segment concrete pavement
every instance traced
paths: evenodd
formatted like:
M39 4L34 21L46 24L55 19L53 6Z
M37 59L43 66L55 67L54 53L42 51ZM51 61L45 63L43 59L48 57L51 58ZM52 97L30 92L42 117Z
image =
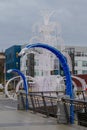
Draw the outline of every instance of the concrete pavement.
M48 117L48 119L45 115L37 113L33 113L32 111L21 111L17 110L17 105L16 107L17 103L16 102L8 99L2 98L0 98L0 130L87 130L87 127L83 127L75 125L69 125L57 124L57 120L56 118Z
M82 129L84 128L79 126L73 125L74 126L69 125L69 126L67 125L57 124L57 122L55 118L50 118L52 117L46 118L44 115L36 113L35 115L33 112L29 111L24 111L12 110L2 111L1 109L0 114L0 130L69 130L67 129L72 130L86 130L87 128Z

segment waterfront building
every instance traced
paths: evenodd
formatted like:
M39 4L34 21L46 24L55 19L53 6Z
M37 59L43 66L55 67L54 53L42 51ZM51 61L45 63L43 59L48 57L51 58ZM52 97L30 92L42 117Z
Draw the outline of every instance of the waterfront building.
M6 62L6 71L10 69L19 69L20 71L20 56L19 58L18 54L21 50L21 46L19 45L15 45L10 47L5 50ZM6 73L6 80L10 79L11 78L15 75L17 74L15 72L14 74L12 73L10 74Z
M33 53L29 52L34 56L32 58L29 53L26 58L25 57L21 57L25 59L22 59L21 58L21 62L22 68L21 66L22 73L23 71L26 73L24 74L29 74L29 65L33 62L32 66L33 65L35 65L30 68L33 68L33 76L31 72L31 76L35 77L40 76L47 76L61 74L61 76L63 72L62 71L62 67L60 67L58 59L51 54L51 55L43 51L40 52L40 51L41 50L37 51L37 53L33 51ZM64 51L69 55L71 59L71 63L68 64L72 64L72 71L71 69L72 74L87 74L87 47L77 46L65 46L65 50ZM57 49L61 51L60 48L61 48L59 45ZM28 61L32 59L32 62ZM24 71L24 68L27 68L25 69L26 71ZM25 66L22 65L24 64ZM41 53L42 52L44 53Z
M74 48L74 62L73 67L74 65L74 74L87 74L87 46L81 47L83 46L66 46L66 48Z

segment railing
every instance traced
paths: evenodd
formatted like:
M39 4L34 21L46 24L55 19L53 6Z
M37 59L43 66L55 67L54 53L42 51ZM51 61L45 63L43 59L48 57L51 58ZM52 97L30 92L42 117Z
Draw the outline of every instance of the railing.
M87 128L87 99L85 102L84 100L72 99L62 98L62 102L66 105L68 106L73 105L74 106L75 120L77 120L78 124L79 125L86 126Z
M64 95L64 92L62 91L57 92L59 91L49 91L47 92L30 92L29 95L29 102L31 102L31 105L29 105L29 109L31 109L35 112L39 112L44 114L48 116L51 116L56 117L57 116L56 112L57 114L57 102L58 98L62 95Z
M47 92L30 92L28 95L28 99L29 109L33 111L34 112L38 112L44 114L48 116L51 116L56 117L57 115L57 103L58 99L62 98L60 97L64 95L64 91L49 91ZM25 109L26 99L25 100L26 96L25 93L20 93L20 99L22 103L22 108ZM18 104L19 106L19 103Z
M65 117L67 121L65 122L69 123L70 117L69 108L70 110L70 105L73 105L74 106L75 120L79 123L77 124L87 126L87 106L86 91L78 91L76 92L77 96L76 99L71 99L68 97L64 96L65 94L65 92L63 91L49 91L47 92L31 92L28 94L28 98L29 110L31 110L36 113L36 112L44 114L48 117L49 116L56 117L57 119L58 113L58 106L62 107L64 112L62 114L62 110L60 113L60 116L65 114ZM20 93L20 98L22 105L23 109L27 108L26 107L26 94L24 93ZM82 95L81 99L79 99L79 95Z

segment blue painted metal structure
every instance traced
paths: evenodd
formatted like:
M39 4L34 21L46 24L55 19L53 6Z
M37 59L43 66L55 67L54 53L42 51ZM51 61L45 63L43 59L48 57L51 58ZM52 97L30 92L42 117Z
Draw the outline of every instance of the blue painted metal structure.
M25 48L30 49L31 48L40 47L46 49L50 51L56 55L60 61L61 66L62 65L64 73L66 77L66 95L69 95L71 99L72 97L73 99L73 96L72 83L71 76L68 65L67 64L66 60L63 54L55 48L46 44L41 43L38 43L34 44L30 44L25 47ZM70 107L70 123L73 124L74 122L74 109L72 104Z
M26 110L28 110L28 84L25 76L20 70L14 69L9 69L7 72L9 73L14 71L15 72L16 72L22 77L24 85L24 89L26 93Z

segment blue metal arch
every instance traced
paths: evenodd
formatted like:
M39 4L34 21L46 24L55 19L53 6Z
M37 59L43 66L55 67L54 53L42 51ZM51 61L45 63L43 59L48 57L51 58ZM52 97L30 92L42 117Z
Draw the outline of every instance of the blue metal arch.
M26 93L26 109L27 111L29 106L27 105L29 105L28 102L28 96L27 98L28 92L28 84L25 76L20 70L16 69L10 69L6 72L10 73L11 72L16 72L22 77L24 85L24 89Z
M60 61L61 64L63 68L64 73L66 77L66 95L69 95L71 99L72 97L73 99L73 95L72 84L71 75L69 69L66 59L62 53L55 48L51 46L50 46L47 44L40 43L36 43L34 44L30 44L25 47L25 48L30 49L31 48L40 47L48 50L55 54ZM70 121L72 125L74 121L74 114L73 109L73 105L71 105L70 108Z
M22 77L24 84L24 88L26 92L27 95L28 93L28 86L27 81L25 76L20 70L16 69L11 69L6 72L16 72Z
M64 73L66 77L66 94L71 96L69 97L72 98L73 98L73 96L72 83L71 76L68 65L67 64L65 57L62 53L55 48L46 44L41 43L38 43L34 44L30 44L25 47L29 49L30 48L39 47L44 48L50 51L55 54L58 58L59 59L64 71Z

